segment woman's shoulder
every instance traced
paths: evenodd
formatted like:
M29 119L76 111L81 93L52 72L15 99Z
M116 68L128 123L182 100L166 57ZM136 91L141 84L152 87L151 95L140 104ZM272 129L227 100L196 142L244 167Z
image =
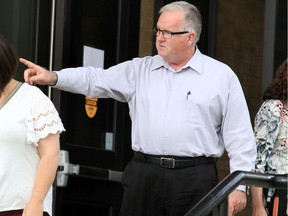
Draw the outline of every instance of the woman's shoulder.
M259 110L258 115L261 114L267 115L270 116L280 117L280 114L283 108L283 105L281 101L276 99L268 99L263 102Z
M36 97L47 97L42 91L41 89L36 86L33 86L26 83L23 83L21 87L22 91L23 91L30 96L34 97L38 96Z
M34 106L37 104L43 104L43 106L46 106L51 103L51 101L48 97L48 96L44 94L44 93L41 89L36 86L32 86L26 83L23 83L19 90L18 90L19 92L17 96L19 98L24 102L25 100L25 104L32 106Z
M282 102L280 101L282 100L274 99L267 99L269 100L265 100L262 105L261 107L269 107L271 109L282 109L284 106Z

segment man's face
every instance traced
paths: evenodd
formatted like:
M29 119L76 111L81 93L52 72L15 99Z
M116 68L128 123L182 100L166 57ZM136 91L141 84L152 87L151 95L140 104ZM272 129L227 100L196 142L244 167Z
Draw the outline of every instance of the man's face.
M184 34L174 35L170 38L165 38L161 32L156 37L156 47L159 55L163 57L168 63L177 64L181 64L183 60L187 58L187 50L192 48L187 44L189 39L189 34ZM157 29L173 32L185 31L187 29L183 29L184 19L184 12L180 11L168 11L162 13L159 18L157 24Z

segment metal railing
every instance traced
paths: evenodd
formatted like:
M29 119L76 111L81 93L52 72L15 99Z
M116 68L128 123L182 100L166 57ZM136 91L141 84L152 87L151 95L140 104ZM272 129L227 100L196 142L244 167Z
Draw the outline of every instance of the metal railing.
M184 216L207 216L208 214L213 212L213 216L227 216L228 206L228 197L229 193L233 191L237 186L241 185L252 186L256 186L266 188L270 188L285 189L287 186L287 175L277 175L257 173L253 172L239 171L235 171L224 179L213 189L204 197L190 210Z

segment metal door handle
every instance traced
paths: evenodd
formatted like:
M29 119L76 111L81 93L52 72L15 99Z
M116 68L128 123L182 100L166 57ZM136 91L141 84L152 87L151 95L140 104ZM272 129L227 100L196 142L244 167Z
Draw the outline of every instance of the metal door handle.
M69 161L69 155L68 151L61 150L60 153L60 160L57 173L57 186L60 187L65 187L67 186L68 178L69 175L79 175L80 166L78 165L70 164Z
M60 160L57 173L57 187L66 187L68 182L68 179L69 175L76 175L80 177L92 178L97 179L108 180L110 181L121 182L122 176L123 173L119 171L115 171L113 170L95 167L86 166L71 164L69 162L69 155L68 151L61 150L60 156Z

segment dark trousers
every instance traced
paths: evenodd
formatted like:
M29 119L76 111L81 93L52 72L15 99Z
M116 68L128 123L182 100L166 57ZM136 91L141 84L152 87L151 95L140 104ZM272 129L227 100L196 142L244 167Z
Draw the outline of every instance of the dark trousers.
M121 216L180 216L184 215L209 192L212 188L216 186L218 182L216 163L205 164L192 167L172 169L162 167L158 165L147 163L135 158L133 158L124 170L122 181L124 193L121 210Z
M278 213L278 215L276 216L286 216L287 200L287 193L288 191L285 189L279 190L281 189L276 189L270 202L267 202L267 209L269 213L269 216L272 215L274 202L273 202L276 196L280 197L279 198ZM264 190L265 194L265 197L267 197L268 188Z

